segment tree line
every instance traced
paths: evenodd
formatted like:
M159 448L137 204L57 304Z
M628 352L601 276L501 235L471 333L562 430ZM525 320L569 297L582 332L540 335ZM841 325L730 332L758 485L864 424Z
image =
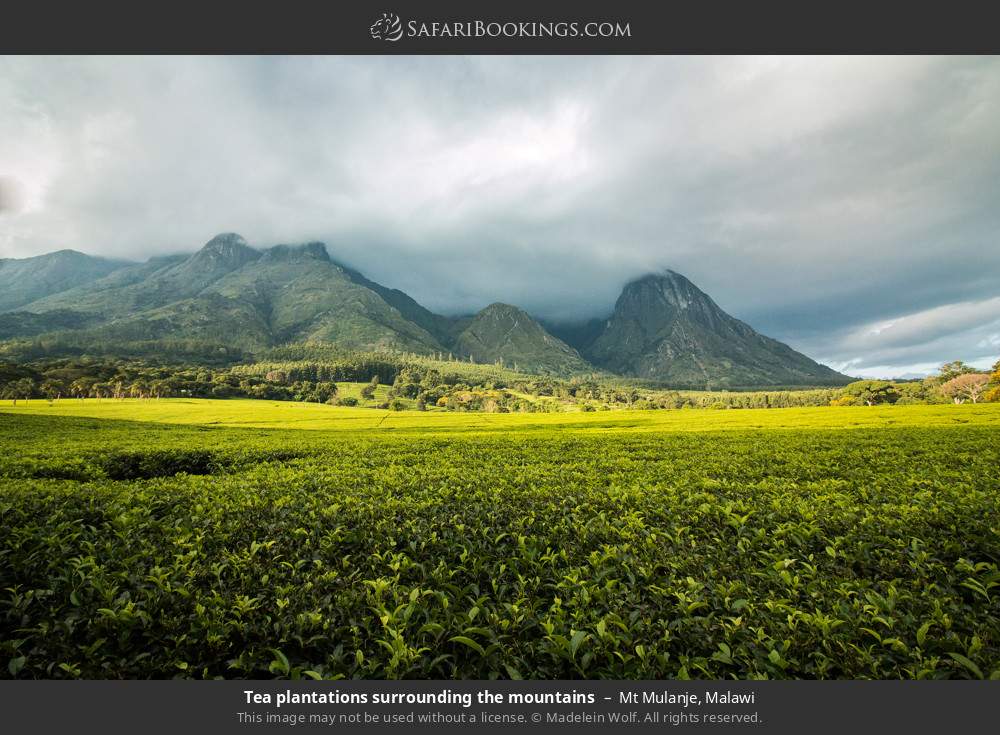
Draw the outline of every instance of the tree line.
M833 406L936 403L977 403L983 401L1000 401L1000 359L993 365L991 373L980 371L959 360L943 364L937 374L917 381L860 380L849 384L830 402Z
M703 391L650 389L616 381L579 377L566 379L522 374L507 370L462 370L444 362L373 353L348 353L326 360L276 360L229 366L167 365L147 361L98 358L58 358L22 363L0 362L0 397L7 400L85 398L105 400L176 398L239 398L316 402L351 406L361 404L398 410L431 408L455 411L522 412L574 410L594 411L624 408L651 410L764 408L995 401L1000 400L1000 360L988 374L959 361L947 362L936 375L916 381L860 380L841 388L755 391ZM337 383L363 383L359 396L340 395Z

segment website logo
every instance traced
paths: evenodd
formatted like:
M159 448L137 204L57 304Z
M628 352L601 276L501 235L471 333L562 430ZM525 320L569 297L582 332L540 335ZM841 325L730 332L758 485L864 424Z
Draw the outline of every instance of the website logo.
M369 27L372 39L394 42L400 39L403 34L403 28L399 16L392 13L383 13L381 18Z

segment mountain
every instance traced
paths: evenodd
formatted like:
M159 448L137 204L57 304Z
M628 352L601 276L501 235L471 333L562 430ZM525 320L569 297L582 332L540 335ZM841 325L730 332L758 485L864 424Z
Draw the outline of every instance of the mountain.
M104 343L186 340L237 347L250 352L293 342L325 342L356 350L404 350L427 354L448 352L480 362L503 361L527 371L557 373L593 371L577 352L549 334L524 311L496 303L473 317L450 318L433 313L400 290L388 288L331 259L323 243L284 244L257 251L235 232L217 235L192 255L151 259L148 263L128 265L104 276L23 305L17 312L0 315L0 338L72 331L79 340Z
M248 246L243 238L233 233L226 233L214 237L199 250L188 257L155 258L146 263L119 270L103 279L24 305L23 310L40 313L56 310L71 310L100 314L106 317L127 317L196 296L223 276L259 258L261 254Z
M495 303L486 307L465 323L464 327L455 340L453 348L461 354L471 356L476 362L491 363L502 359L505 364L529 372L565 375L593 370L577 351L549 333L535 320L519 308L501 303Z
M341 266L331 261L323 243L314 242L297 245L279 245L263 250L253 249L236 233L219 234L190 256L154 259L145 264L125 268L102 279L25 305L23 310L40 316L57 312L65 323L67 310L88 315L88 338L101 342L182 339L224 344L252 351L287 342L323 341L358 350L402 349L426 353L445 350L437 338L406 317L371 288L360 284ZM31 320L20 320L36 335L40 328Z
M422 306L411 297L401 290L388 288L370 280L357 271L337 263L337 264L352 281L377 293L389 304L398 310L403 317L415 323L431 334L443 344L449 344L453 337L455 323L453 319L434 313Z
M153 275L185 260L189 256L178 255L174 256L155 257L144 263L127 265L97 280L55 293L24 305L20 309L37 313L71 310L92 313L104 311L114 306L116 301L120 299L119 290L144 281ZM110 301L105 293L110 293Z
M55 252L23 259L0 259L0 311L13 310L49 295L65 291L79 285L93 282L129 264L125 262L90 256L73 250L61 250Z
M677 387L711 388L842 384L850 380L728 315L685 277L672 271L644 276L625 286L610 317L567 325L541 323L517 307L497 302L470 316L448 317L431 312L401 290L386 287L331 258L324 243L282 244L263 249L251 247L239 234L223 232L193 253L154 258L140 264L96 258L68 250L21 260L0 260L0 339L29 338L46 351L72 348L75 354L97 348L151 350L168 343L220 354L245 354L291 343L320 342L360 351L399 350L424 354L448 353L480 363L502 362L525 372L565 375L591 374L597 369Z
M263 251L259 259L219 279L204 291L204 295L215 294L231 301L250 304L266 319L272 344L311 341L333 342L347 348L365 350L400 349L426 353L445 349L435 337L422 327L407 318L375 291L354 281L344 268L331 260L323 243L313 242L302 245L279 245Z
M782 343L760 334L743 322L727 314L707 295L681 274L668 270L658 274L650 274L626 284L618 299L613 312L598 335L582 349L585 357L594 364L613 372L682 387L736 388L757 386L836 385L849 382L849 378L812 360Z

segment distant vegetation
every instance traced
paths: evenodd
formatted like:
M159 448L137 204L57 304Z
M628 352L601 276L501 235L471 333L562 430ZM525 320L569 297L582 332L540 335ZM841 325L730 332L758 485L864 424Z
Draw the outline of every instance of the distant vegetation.
M350 352L329 347L303 345L278 348L267 352L263 361L228 365L176 365L136 359L76 358L40 359L22 363L0 363L0 398L12 401L39 398L55 401L76 398L102 399L191 397L196 398L248 398L411 410L517 412L603 411L616 409L768 408L996 401L1000 393L1000 362L992 374L980 373L958 361L945 364L938 375L919 381L860 380L841 388L779 389L760 391L697 391L654 388L606 375L565 379L521 373L506 367L401 353Z
M204 365L229 365L250 358L252 354L223 343L196 339L126 339L105 337L97 338L86 332L55 332L36 337L9 339L0 343L0 361L20 363L65 358L97 358L129 360L140 359L177 364ZM23 312L0 315L0 324L23 317Z

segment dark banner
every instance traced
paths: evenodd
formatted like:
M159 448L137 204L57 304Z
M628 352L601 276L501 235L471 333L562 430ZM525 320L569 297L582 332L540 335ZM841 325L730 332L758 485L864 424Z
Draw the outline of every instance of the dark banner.
M360 733L405 732L555 731L648 733L670 731L705 731L789 733L899 732L920 733L987 731L995 720L996 682L610 682L606 681L492 682L487 681L335 682L83 682L8 682L0 691L6 732L69 732L82 723L108 734L141 731L145 733L211 732L215 734L293 730L356 732Z
M0 53L146 53L471 54L842 53L899 53L996 52L1000 47L995 20L996 4L961 2L942 7L896 2L865 3L741 2L721 0L693 3L669 2L529 2L477 3L442 0L348 3L325 0L293 0L281 4L262 1L141 3L109 0L93 3L7 3L0 17Z

